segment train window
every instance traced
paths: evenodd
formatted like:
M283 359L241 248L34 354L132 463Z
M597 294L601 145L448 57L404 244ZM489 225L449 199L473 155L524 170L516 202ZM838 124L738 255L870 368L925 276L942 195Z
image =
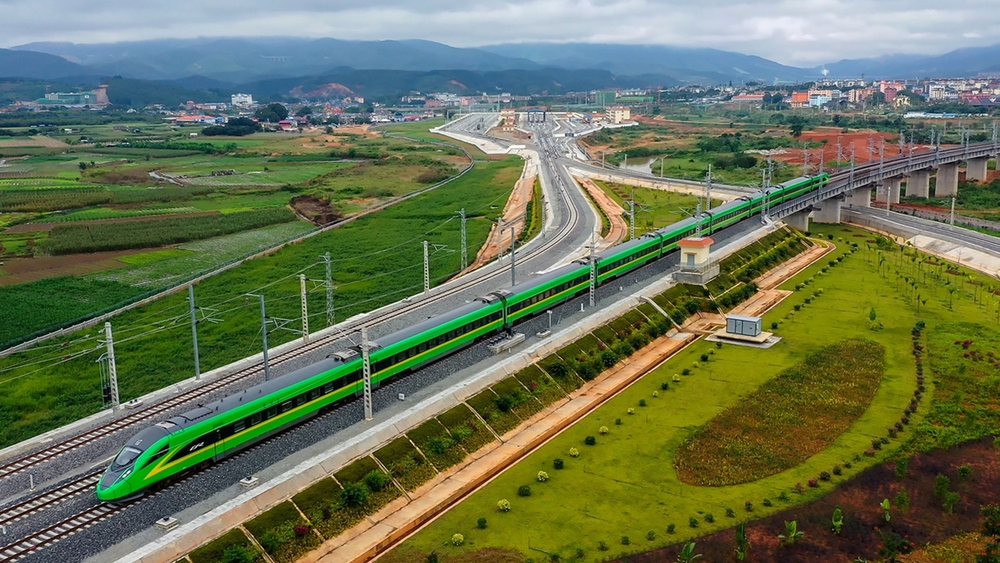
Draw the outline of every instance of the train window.
M238 433L246 429L246 420L244 419L235 422L233 426L233 434Z
M259 412L252 415L250 421L251 426L256 425L262 422L262 413L259 413Z
M160 459L166 455L169 451L169 445L163 447L155 454L149 459L148 463L152 463Z
M315 388L309 392L309 399L311 400L315 399L319 397L321 393L321 389L319 388Z
M278 407L276 406L272 406L267 409L265 413L265 418L268 419L272 418L276 416L278 412Z
M335 388L334 382L329 382L324 385L323 389L323 393L325 394L329 394L333 392Z
M280 409L282 413L287 412L292 409L292 402L291 400L283 402L280 406Z

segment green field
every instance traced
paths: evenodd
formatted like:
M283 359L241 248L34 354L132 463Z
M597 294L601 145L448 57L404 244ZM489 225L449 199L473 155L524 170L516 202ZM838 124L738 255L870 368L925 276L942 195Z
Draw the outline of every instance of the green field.
M946 277L892 249L877 250L871 235L846 227L817 225L814 232L834 235L838 249L782 286L796 292L763 317L766 328L778 322L775 332L783 341L766 350L699 342L675 356L421 530L386 559L391 562L421 562L433 551L444 561L485 548L511 548L537 560L556 554L569 561L582 549L584 561L601 561L690 539L821 496L862 469L890 456L902 445L923 450L995 431L995 405L992 416L969 419L961 414L963 409L991 410L982 386L973 405L959 403L974 381L953 380L949 403L938 405L935 391L929 415L922 409L913 415L910 429L873 450L873 441L900 420L918 384L911 348L911 327L925 319L929 335L945 326L948 341L960 334L976 342L984 358L991 346L998 299L967 283L949 295ZM721 487L700 487L681 482L674 467L674 452L698 430L753 391L825 346L835 345L852 338L865 338L885 348L884 374L870 406L826 448L792 468L750 483ZM789 418L784 422L795 426L795 416L810 416L775 403L771 407ZM979 322L980 334L951 324L956 319ZM795 430L771 437L777 443L798 440ZM454 533L464 534L465 544L457 548L449 542ZM498 512L498 500L509 500L511 512ZM521 485L531 485L531 497L517 496ZM544 484L536 481L540 469L550 476ZM555 458L564 459L565 469L553 469ZM475 526L481 516L489 520L485 530ZM596 436L596 446L584 445L586 436ZM903 283L903 278L916 279L916 290ZM933 430L946 421L954 431ZM859 243L859 250L847 256L850 243ZM597 432L602 425L611 429L605 436ZM578 458L569 456L570 447L580 451ZM971 274L976 282L988 281L981 275Z
M325 291L317 282L324 278L319 256L325 252L332 253L337 320L341 320L419 292L422 285L422 240L444 245L450 250L431 255L431 280L435 285L451 277L459 268L459 227L454 212L465 206L469 217L467 228L469 248L478 248L485 240L491 225L522 171L521 159L510 157L504 160L478 163L469 174L438 189L287 248L269 257L254 260L196 286L198 305L215 310L219 323L202 323L199 335L202 369L207 371L257 352L260 347L259 306L243 295L258 290L266 296L269 317L292 319L300 318L298 272L309 276L309 309L313 331L325 325ZM0 443L8 445L85 416L101 408L99 373L94 361L99 353L92 340L80 340L92 330L44 345L38 350L0 360L0 384L6 389L0 400ZM116 352L122 401L143 394L193 375L193 365L185 295L177 295L115 317ZM48 314L65 305L53 303L26 306L3 295L11 288L0 288L0 313L6 319ZM272 346L297 337L290 331L273 331L268 341ZM148 268L184 257L168 256L137 267ZM84 352L80 359L57 363L63 356Z
M666 226L690 217L695 213L698 203L705 198L663 190L634 187L622 184L595 180L595 182L625 210L625 216L627 221L629 207L628 202L634 194L636 208L636 237L640 236L646 232ZM713 200L713 207L721 204L721 200Z

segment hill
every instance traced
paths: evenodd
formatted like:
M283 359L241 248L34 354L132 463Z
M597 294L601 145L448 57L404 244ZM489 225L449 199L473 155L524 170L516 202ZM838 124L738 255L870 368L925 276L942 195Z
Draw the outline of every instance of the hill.
M53 79L70 76L80 76L94 74L91 70L71 62L61 57L50 54L40 52L17 50L0 49L0 77L8 78Z

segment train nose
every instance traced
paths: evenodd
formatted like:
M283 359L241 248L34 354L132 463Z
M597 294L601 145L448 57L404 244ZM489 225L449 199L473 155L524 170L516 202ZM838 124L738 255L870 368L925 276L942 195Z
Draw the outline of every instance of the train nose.
M99 500L106 501L111 501L121 499L129 496L132 492L129 484L123 480L119 481L121 474L120 472L108 472L102 478L97 487L97 496Z

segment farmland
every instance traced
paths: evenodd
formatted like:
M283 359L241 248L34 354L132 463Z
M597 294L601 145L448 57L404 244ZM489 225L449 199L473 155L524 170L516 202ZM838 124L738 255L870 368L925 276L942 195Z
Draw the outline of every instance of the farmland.
M269 317L298 318L299 271L313 280L323 279L323 267L317 258L325 252L332 252L337 320L367 311L419 291L422 284L422 240L456 249L460 246L458 224L454 219L456 209L465 207L469 217L467 228L470 249L481 245L521 172L520 158L481 162L465 176L438 189L284 249L275 254L249 262L195 286L199 306L216 310L219 324L205 323L199 332L202 368L206 371L254 353L260 346L259 307L242 297L247 292L262 291L266 297ZM56 357L46 348L0 360L0 381L6 390L0 401L0 443L10 444L90 414L101 407L99 374L94 362L97 351L92 342L80 340L83 334L72 335L56 343L68 342ZM168 323L157 329L152 323L174 319L187 312L186 297L179 294L115 317L113 324L128 337L118 341L116 352L123 401L191 376L193 364L188 325ZM436 285L459 270L460 258L455 252L441 252L431 256L431 281ZM325 290L311 282L308 295L313 328L324 326ZM31 317L33 312L16 301L2 298L3 317ZM134 268L148 268L184 258L173 252L164 256L151 256ZM297 337L290 331L275 331L270 338L271 346ZM62 355L81 353L81 358L57 364ZM211 243L214 239L185 245L181 248Z
M562 560L604 561L696 538L819 499L883 461L950 446L996 432L996 402L988 399L997 363L994 337L998 299L978 285L991 283L983 275L962 271L975 282L956 288L936 261L849 227L817 225L814 232L834 240L837 249L781 286L792 294L763 317L782 340L768 351L701 341L684 350L528 456L418 532L387 557L391 563L421 562L433 551L443 563L461 560L493 548L520 552L509 561L558 555ZM709 435L714 428L724 432L717 447L707 442L697 450L719 464L762 464L750 481L718 488L693 484L720 471L707 462L693 476L678 459L685 444ZM836 428L820 429L801 422L815 413L803 408L811 392L794 382L808 374L825 382L828 400L816 413L817 422L836 421ZM761 423L745 430L759 445L760 458L730 456L725 436L737 436L748 412ZM828 533L829 516L800 522L808 537ZM924 337L929 351L931 386L924 386ZM800 451L784 460L769 454L790 448ZM497 511L497 499L510 499L510 512ZM517 496L518 488L531 483L531 496ZM876 545L879 536L873 534L858 545ZM730 538L724 550L713 547L712 553L733 553ZM451 545L455 533L464 535L463 546ZM540 469L550 476L543 484L535 481ZM476 527L478 518L488 518L488 527ZM845 346L856 358L844 358ZM732 538L731 530L718 537Z
M0 300L9 285L28 284L24 290L58 295L59 281L33 287L38 279L83 276L94 282L112 281L133 285L132 291L113 291L125 300L274 245L315 228L295 217L289 207L294 206L299 215L321 225L434 184L457 173L469 160L455 147L396 139L358 131L315 135L260 134L251 139L192 141L178 137L178 131L155 129L168 139L156 145L131 130L151 131L141 124L116 130L110 124L80 135L95 142L83 145L70 138L71 144L10 159L0 186ZM91 314L123 301L100 298L112 294L96 293L93 301L77 297L75 305L27 319L23 326L0 329L0 343L8 343L49 327L53 328L79 317L90 302ZM153 254L141 264L119 255L83 260L93 252L152 249L195 242L206 241L179 254ZM79 296L72 282L64 295ZM213 251L209 240L221 237ZM59 263L52 256L67 257Z

